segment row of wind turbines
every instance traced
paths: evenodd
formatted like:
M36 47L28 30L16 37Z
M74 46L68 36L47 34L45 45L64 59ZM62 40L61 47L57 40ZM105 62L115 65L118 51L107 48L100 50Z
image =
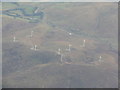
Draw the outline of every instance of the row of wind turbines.
M60 54L60 60L63 65L63 63L70 64L73 62L69 62L63 61L63 57L64 55L65 54L61 53L61 49L59 47L57 53L59 56ZM31 49L30 47L31 50L38 51L39 50L37 46L38 45L34 45ZM80 45L80 47L85 48L86 42L86 40L84 38L82 45ZM67 49L66 50L66 51L71 52L71 48L72 46L73 45L69 44ZM31 30L30 35L26 36L29 38L32 38L33 36L34 31L32 31ZM14 35L13 40L14 44L16 42L18 42L18 38L17 40L15 36ZM102 56L100 56L98 60L100 62L104 61L102 60ZM73 35L73 33L66 32L70 35L69 36Z

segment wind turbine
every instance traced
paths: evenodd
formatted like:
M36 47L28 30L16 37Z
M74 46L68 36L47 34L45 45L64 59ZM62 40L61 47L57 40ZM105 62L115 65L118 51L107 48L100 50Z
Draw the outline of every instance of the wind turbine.
M57 54L60 55L61 53L61 49L59 47Z
M15 35L13 38L13 42L16 42L17 41Z
M99 60L99 62L103 61L101 60L102 58L100 55Z
M29 49L34 50L36 51L40 49L37 49L37 45L33 45L35 46Z
M71 51L71 46L73 45L69 44L69 48L65 50L70 51Z
M32 38L33 36L33 32L35 31L32 30L30 35L28 37Z
M57 54L60 55L60 60L63 65L63 54L61 54L61 49L59 47Z
M85 44L86 40L83 40L83 45L80 47L85 47Z
M61 62L63 65L63 54L61 54Z
M33 35L33 32L35 31L31 31L31 33L30 37L34 36Z
M37 45L36 44L34 48L36 52L37 49Z

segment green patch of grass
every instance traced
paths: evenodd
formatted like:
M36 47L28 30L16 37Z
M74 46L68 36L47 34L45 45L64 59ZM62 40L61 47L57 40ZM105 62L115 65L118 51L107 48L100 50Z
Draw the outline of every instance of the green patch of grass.
M17 5L12 3L7 2L3 2L2 4L2 8L3 10L12 9L17 7Z
M35 7L25 6L21 7L24 8L25 12L28 14L33 14L35 9Z

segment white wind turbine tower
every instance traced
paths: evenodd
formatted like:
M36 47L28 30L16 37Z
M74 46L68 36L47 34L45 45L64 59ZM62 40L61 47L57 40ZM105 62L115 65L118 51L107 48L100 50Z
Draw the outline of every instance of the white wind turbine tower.
M33 36L34 31L32 30L30 35L26 36L32 38Z
M15 35L13 38L13 42L16 42L17 41Z
M35 46L29 49L34 50L36 51L40 49L37 49L37 45L33 45Z
M37 45L35 45L34 48L35 52L37 49Z
M31 33L30 37L34 36L33 35L33 32L35 31L31 31Z
M100 55L99 60L99 62L103 61L101 60L102 58Z
M61 49L59 47L57 54L60 55L61 53Z
M61 62L63 65L63 54L61 54Z
M58 55L60 55L60 60L63 65L63 54L61 54L61 49L59 48L57 52Z
M85 47L85 44L86 40L83 40L83 45L80 47Z
M31 39L33 36L33 32L35 31L32 30L30 35Z
M73 45L69 44L69 48L65 50L70 51L71 51L71 46Z

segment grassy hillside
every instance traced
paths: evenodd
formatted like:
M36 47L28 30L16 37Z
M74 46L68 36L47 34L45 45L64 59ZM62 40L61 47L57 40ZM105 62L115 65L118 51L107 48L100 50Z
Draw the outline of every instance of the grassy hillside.
M118 75L117 71L118 65L118 54L117 56L118 48L118 42L117 40L118 36L117 16L117 3L3 3L3 7L2 11L3 13L2 17L3 21L2 27L3 27L2 31L3 47L3 87L22 87L26 88L27 87L32 88L36 87L43 88L86 88L108 88L113 87L111 88L117 87L118 79ZM63 61L71 61L71 64L62 64L60 55L57 55L58 48L61 48L63 56ZM72 44L71 52L65 51L69 44ZM37 45L39 50L34 52L31 48L35 45ZM27 36L30 35L31 31L34 31L32 39ZM85 47L81 47L85 38L86 42ZM14 35L18 41L14 43L13 39ZM99 57L102 56L103 62L99 62ZM69 33L73 33L70 37Z

